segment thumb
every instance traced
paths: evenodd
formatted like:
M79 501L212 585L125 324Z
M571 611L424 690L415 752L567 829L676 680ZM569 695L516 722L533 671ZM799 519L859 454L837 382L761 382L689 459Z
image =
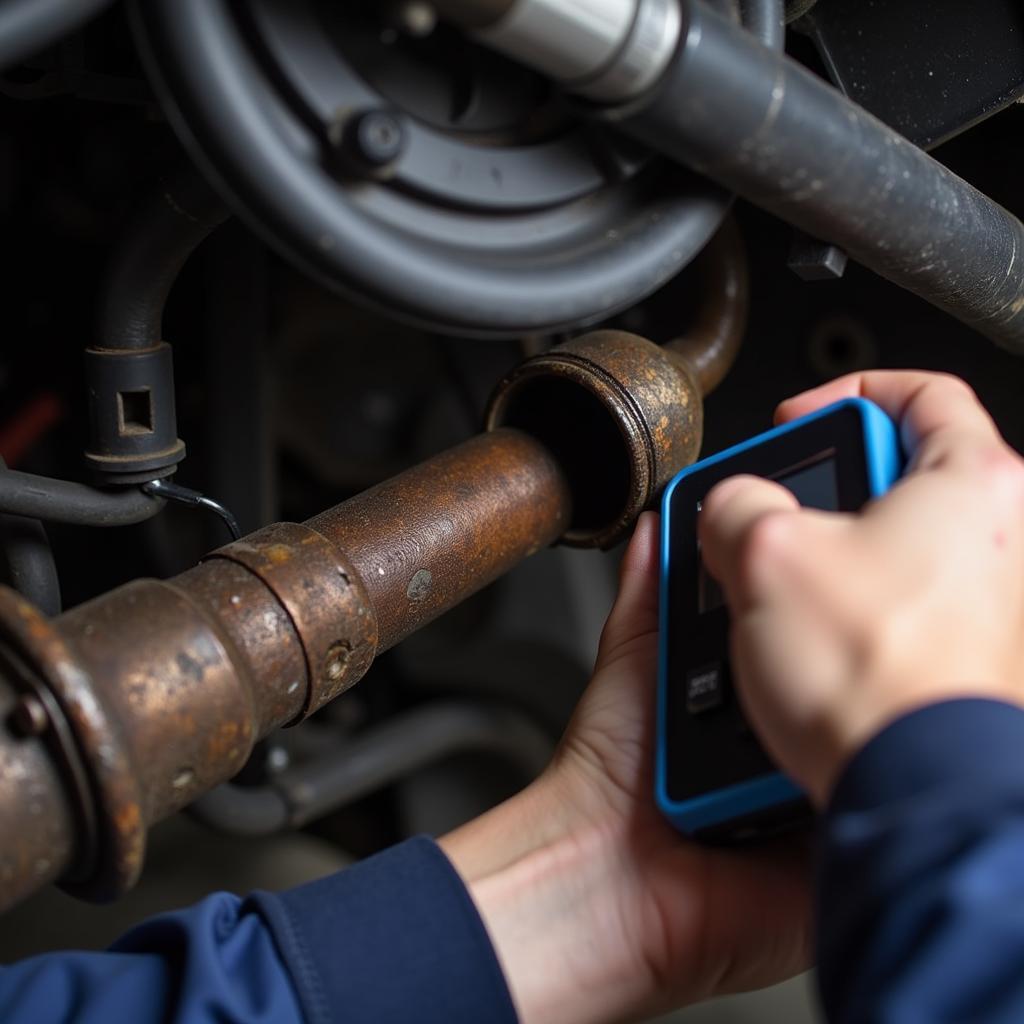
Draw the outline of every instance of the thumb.
M645 512L640 517L621 564L618 594L602 633L595 670L615 660L627 645L641 636L655 636L658 629L658 594L659 516L653 512Z
M719 483L708 494L703 502L698 522L698 536L705 565L724 588L733 609L738 610L756 595L771 576L770 569L775 557L790 541L800 505L794 495L779 484L753 476L736 476Z

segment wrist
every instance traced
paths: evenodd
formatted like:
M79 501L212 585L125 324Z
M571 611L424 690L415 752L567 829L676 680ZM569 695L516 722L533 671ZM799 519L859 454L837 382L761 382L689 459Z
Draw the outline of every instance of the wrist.
M591 818L580 812L562 777L550 771L514 798L440 840L441 846L466 884L492 940L522 1024L592 1024L620 1019L636 1011L650 989L639 947L630 934L630 923L617 900L623 888L623 867L617 854L614 823Z

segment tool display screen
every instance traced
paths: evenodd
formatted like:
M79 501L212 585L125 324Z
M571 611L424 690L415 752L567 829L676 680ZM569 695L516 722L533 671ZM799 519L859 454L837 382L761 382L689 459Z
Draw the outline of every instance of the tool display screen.
M835 450L830 449L772 478L792 492L802 506L827 511L839 510L839 494ZM724 594L716 580L708 573L701 557L698 578L698 610L700 614L722 607L725 603Z

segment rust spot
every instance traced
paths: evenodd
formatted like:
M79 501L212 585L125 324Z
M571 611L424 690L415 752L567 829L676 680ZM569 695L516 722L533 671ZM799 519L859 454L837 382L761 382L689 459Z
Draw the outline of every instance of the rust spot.
M408 598L412 601L416 602L421 601L426 598L432 588L433 577L431 572L424 568L420 568L412 577L409 582L406 593Z

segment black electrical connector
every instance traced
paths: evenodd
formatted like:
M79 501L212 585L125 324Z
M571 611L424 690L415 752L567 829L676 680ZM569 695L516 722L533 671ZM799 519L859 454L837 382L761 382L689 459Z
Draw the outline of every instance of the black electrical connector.
M90 348L86 350L86 366L90 419L90 443L84 457L97 478L106 483L137 484L171 475L185 455L185 445L177 436L172 351L168 343L158 342L153 347L144 349L114 349Z

